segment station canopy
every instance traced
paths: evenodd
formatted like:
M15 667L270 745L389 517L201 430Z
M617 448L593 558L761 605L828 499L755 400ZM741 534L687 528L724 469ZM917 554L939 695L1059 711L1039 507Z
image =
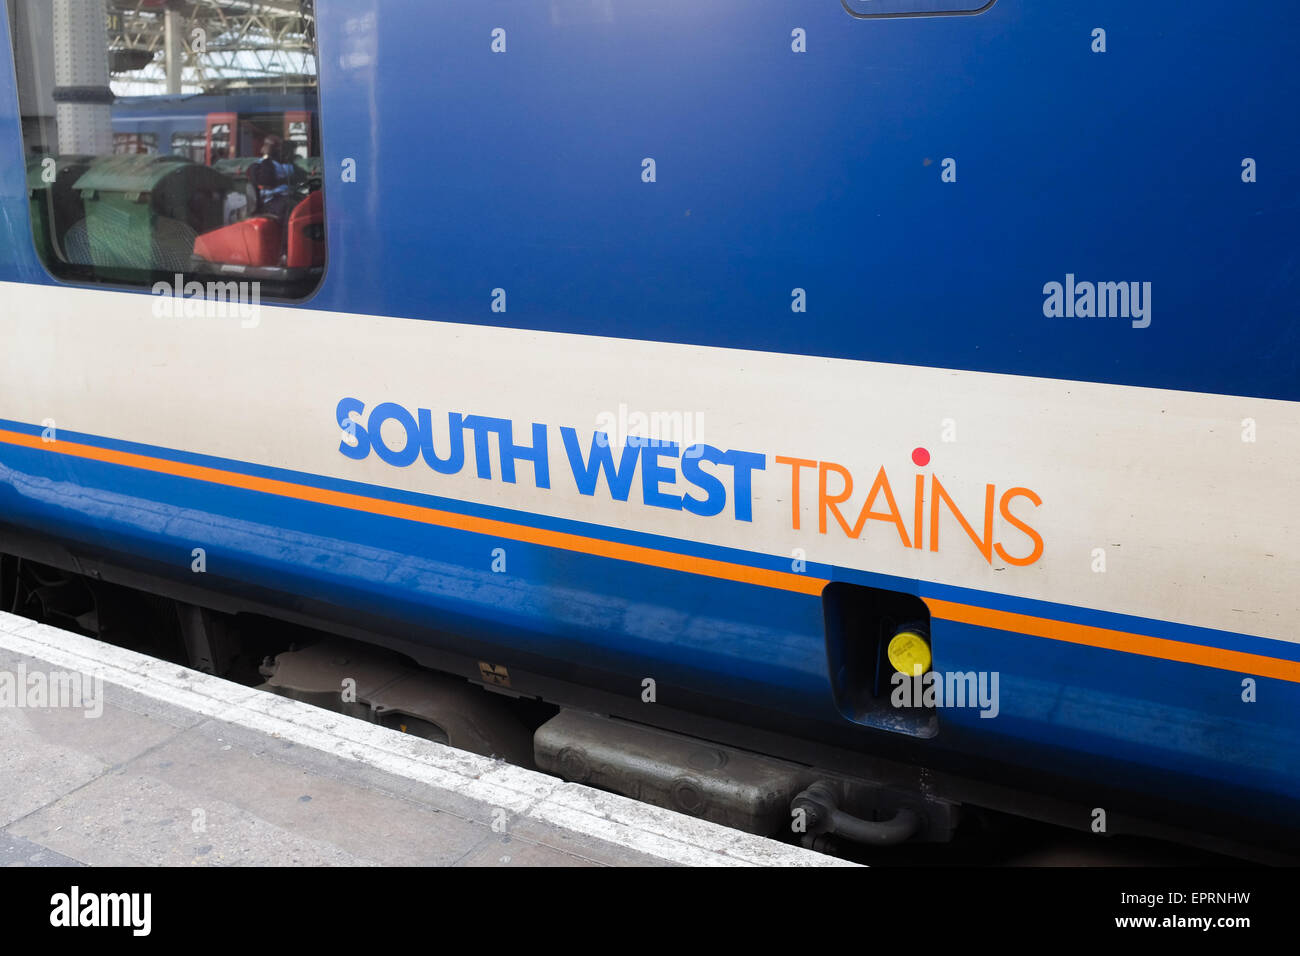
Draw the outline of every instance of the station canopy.
M181 72L179 92L213 94L296 91L316 87L315 22L312 0L108 0L110 86L119 97L167 93L166 30L169 10L178 42Z

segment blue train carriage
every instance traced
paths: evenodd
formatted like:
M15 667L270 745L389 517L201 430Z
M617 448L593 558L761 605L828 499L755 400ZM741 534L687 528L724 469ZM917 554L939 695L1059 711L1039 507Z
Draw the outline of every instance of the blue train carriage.
M112 107L113 145L116 153L179 155L209 166L221 160L259 157L266 135L280 136L292 160L305 162L320 155L319 132L313 109L305 109L302 94L242 93L216 94L160 94L115 97Z
M42 242L22 145L56 132L55 170L93 161L136 104L109 105L66 64L50 67L51 115L41 114L41 47L23 27L31 2L9 0L18 85L0 79L0 280L5 283L0 421L0 551L47 569L131 587L234 622L266 618L395 649L422 664L552 708L531 746L540 766L715 819L818 842L829 833L868 843L948 839L967 809L1010 811L1097 834L1145 833L1238 852L1295 853L1300 837L1297 461L1296 236L1300 14L1280 0L1237 11L1203 2L1052 6L1015 0L842 0L822 3L557 0L548 4L303 1L320 82L296 106L321 121L316 270L269 291L256 284L272 243L255 226L181 271L148 256L78 271ZM221 126L197 97L137 107L204 118L204 161ZM98 62L102 38L81 33L77 61ZM172 244L190 257L197 234Z

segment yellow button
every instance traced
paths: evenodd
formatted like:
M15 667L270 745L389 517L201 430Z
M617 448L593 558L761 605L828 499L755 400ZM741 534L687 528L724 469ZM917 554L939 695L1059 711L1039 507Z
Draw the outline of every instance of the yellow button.
M888 659L897 671L910 676L920 676L929 671L932 663L931 650L926 640L919 632L904 630L896 634L890 641L887 651Z

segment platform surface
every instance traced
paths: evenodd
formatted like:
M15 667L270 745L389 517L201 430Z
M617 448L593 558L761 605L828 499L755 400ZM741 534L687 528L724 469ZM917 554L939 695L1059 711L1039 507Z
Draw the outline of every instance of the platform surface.
M328 712L18 617L0 612L0 865L320 866L325 865L535 866L561 865L843 865L837 860ZM38 706L61 695L60 706Z

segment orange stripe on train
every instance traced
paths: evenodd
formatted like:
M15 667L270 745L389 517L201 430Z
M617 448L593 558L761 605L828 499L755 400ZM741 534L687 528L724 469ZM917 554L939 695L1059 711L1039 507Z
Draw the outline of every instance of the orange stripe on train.
M933 616L940 619L1104 649L1300 683L1300 662L1217 648L1156 637L934 599L924 599Z
M274 495L619 560L820 597L829 580L805 576L544 529L271 479L66 441L47 442L36 436L0 430L0 442ZM1270 657L935 599L924 599L934 618L1092 647L1300 683L1300 662Z
M0 430L0 440L14 445L280 496L560 549L705 576L819 596L829 581L793 573L765 569L544 529L314 487L66 441L44 442L40 437Z

